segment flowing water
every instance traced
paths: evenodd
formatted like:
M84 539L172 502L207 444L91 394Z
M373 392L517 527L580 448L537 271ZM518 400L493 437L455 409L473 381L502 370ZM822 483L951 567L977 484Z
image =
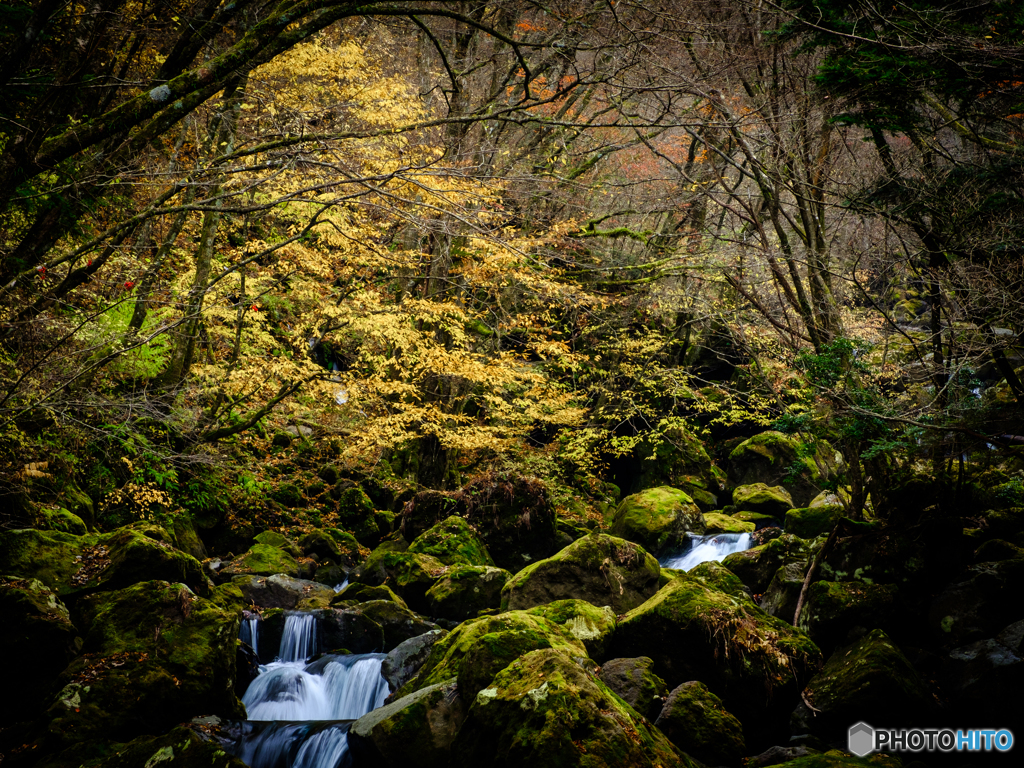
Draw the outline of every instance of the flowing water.
M382 705L390 690L380 673L383 654L324 655L311 662L306 660L317 653L317 619L309 614L296 613L287 615L278 658L273 662L260 666L260 671L242 698L249 720L242 724L234 753L251 768L337 768L348 764L347 731L351 721ZM253 646L258 642L258 622L246 619L240 632L241 639Z
M689 548L678 554L666 557L659 561L662 567L687 571L703 562L712 561L720 561L730 554L747 550L751 548L753 540L749 533L721 533L701 536L688 535L689 541Z

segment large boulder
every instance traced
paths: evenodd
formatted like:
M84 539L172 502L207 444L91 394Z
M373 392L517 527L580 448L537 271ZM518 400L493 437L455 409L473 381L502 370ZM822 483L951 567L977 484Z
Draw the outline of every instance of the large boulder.
M403 607L408 607L405 602L386 585L377 585L373 586L356 582L347 585L333 596L331 600L331 606L344 607L374 600L389 600Z
M572 543L556 555L526 567L510 579L502 591L502 607L516 610L529 608L558 600L574 598L585 600L597 606L609 605L617 613L623 613L642 603L657 591L660 568L658 561L641 547L623 539L594 532Z
M764 483L754 483L736 487L733 491L733 505L737 510L757 513L767 515L780 520L794 505L791 494L783 486L769 486Z
M300 610L327 607L335 595L333 588L314 581L299 579L283 574L276 574L268 577L262 576L237 576L230 582L239 588L246 605L253 605L263 608L278 608L290 610Z
M838 649L829 659L819 673L808 682L804 695L793 716L793 728L797 734L809 732L827 740L843 737L850 725L862 721L882 723L899 723L902 728L925 724L931 714L933 700L929 690L903 654L881 630L873 630L852 645Z
M685 541L687 533L703 534L706 528L702 513L690 496L680 490L662 485L624 498L616 510L609 531L612 535L638 543L648 551L656 555L664 551L681 547Z
M818 443L809 443L777 431L767 431L749 438L733 449L728 458L727 470L730 481L737 486L761 483L770 486L782 485L789 491L796 506L806 506L820 491L829 474L828 467L835 465L835 452L822 441Z
M179 726L162 735L148 735L140 736L127 743L113 743L98 741L75 745L38 765L38 768L66 768L70 766L87 766L91 768L205 768L245 768L245 763L224 751L222 744L195 728Z
M6 575L19 578L36 578L62 598L104 590L120 589L139 582L157 579L184 583L197 594L208 595L208 582L201 565L195 558L147 535L143 532L129 528L120 528L108 533L79 536L58 532L29 529L13 530L0 533L0 560Z
M455 621L463 621L476 616L483 611L499 608L503 589L513 575L507 570L489 566L456 565L451 567L427 590L425 613L430 616Z
M718 512L706 512L704 518L707 534L730 533L753 533L757 527L756 522L744 520L737 517ZM756 513L739 513L749 515L756 515ZM763 516L757 515L758 518L769 519Z
M281 534L273 531L267 531L256 536L255 541L248 551L219 568L216 574L217 580L222 582L244 575L268 577L277 574L284 574L292 577L309 580L315 574L317 564L314 559L303 555L299 546Z
M802 538L811 539L824 534L828 534L845 514L843 506L819 506L795 509L791 509L785 513L784 528L787 532Z
M405 641L436 629L437 625L425 619L407 608L389 600L375 600L362 603L349 610L368 617L382 628L384 639L383 646L378 649L386 653Z
M880 585L850 582L817 581L809 586L805 605L801 613L799 625L821 648L829 650L847 642L851 635L873 629L891 630L898 620L898 589L896 585Z
M473 529L462 517L450 516L422 533L412 541L407 551L429 555L448 565L493 566L494 562L488 553L486 545Z
M751 599L751 591L740 579L723 565L716 561L707 561L696 566L687 572L680 572L676 575L682 575L703 585L741 599ZM669 569L663 569L664 573Z
M565 599L556 601L527 610L530 615L543 617L560 628L565 635L582 643L591 659L600 662L607 657L617 624L616 615L609 606L598 607L586 601L577 599Z
M787 564L796 563L806 568L818 547L824 543L804 540L790 534L784 534L764 544L741 552L728 555L722 562L725 567L736 575L754 594L763 594L766 590L780 567Z
M183 584L152 581L139 583L122 590L98 593L78 600L86 631L82 656L74 660L61 677L63 688L56 696L48 712L50 720L45 739L50 747L62 747L93 738L122 741L147 733L160 733L199 714L211 714L226 718L244 718L244 710L234 692L239 614L226 611L196 595Z
M650 720L654 720L661 711L669 692L667 684L652 671L653 660L647 657L611 659L605 662L600 668L600 679L607 687L627 703L637 712Z
M466 722L451 748L452 766L494 766L498 768L523 766L552 767L587 766L591 768L620 768L624 766L691 766L690 760L676 750L666 738L568 655L555 649L544 649L527 653L495 676L488 687L467 698L471 703Z
M519 611L512 611L496 616L487 616L464 622L434 645L429 657L414 677L397 692L396 696L405 695L426 686L456 678L463 697L470 697L490 683L493 676L521 655L537 649L552 648L563 651L572 656L586 656L586 650L581 642L565 634L552 622L542 617Z
M663 708L654 723L680 750L709 765L738 765L741 757L746 752L742 725L737 718L725 709L720 698L716 696L701 682L690 681L680 685L669 693Z
M686 491L703 510L707 504L707 510L717 508L717 495L722 489L716 470L702 442L682 420L676 420L670 425L663 423L661 431L644 437L635 450L639 470L632 488L641 489L659 486L669 486Z
M351 574L351 581L373 586L386 585L404 600L414 610L426 612L430 605L425 595L438 579L445 575L450 567L430 555L378 547L362 565Z
M441 629L434 629L420 635L407 639L390 651L382 662L381 674L388 683L389 687L392 692L396 691L412 678L429 656L433 645L444 636L447 632Z
M807 564L797 562L783 565L777 571L760 601L760 607L768 614L780 618L789 623L793 623L796 608L803 585L807 569Z
M0 623L5 629L0 635L0 657L9 661L4 676L6 689L19 694L0 697L0 716L6 722L23 719L49 702L47 697L60 674L81 648L82 642L66 608L53 591L37 580L0 577Z
M671 581L647 602L626 614L619 622L613 644L616 654L626 657L646 655L654 660L656 673L673 686L693 680L701 681L726 702L726 706L744 721L769 728L773 721L790 710L804 682L822 661L820 651L808 637L784 622L761 611L749 598L733 596L709 587L690 577L679 577Z
M395 515L390 511L376 509L374 503L360 487L350 487L342 490L337 489L331 494L337 497L337 507L338 521L343 528L351 532L360 545L373 547L391 532L395 521Z

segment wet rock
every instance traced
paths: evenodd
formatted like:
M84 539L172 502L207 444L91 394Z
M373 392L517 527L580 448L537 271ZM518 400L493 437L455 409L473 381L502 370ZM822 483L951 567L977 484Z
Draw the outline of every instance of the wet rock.
M739 510L768 515L775 518L780 518L795 505L790 494L783 486L769 486L764 483L755 483L736 487L733 491L733 506Z
M430 616L456 621L462 621L476 616L482 611L500 608L502 590L513 575L507 570L486 566L457 565L451 567L426 593L427 604L425 613Z
M602 665L600 671L600 679L607 687L632 707L636 712L653 721L661 711L669 692L667 684L652 671L653 660L648 657L610 659Z
M280 573L269 576L237 576L230 582L238 587L247 605L255 605L261 608L279 608L288 610L320 608L328 606L335 595L333 588L311 580L299 579Z
M423 634L432 630L438 629L437 625L412 611L389 600L374 600L362 603L350 610L368 617L382 628L384 639L383 645L377 650L388 652L406 640Z
M429 656L432 648L435 643L448 633L442 629L433 629L422 634L408 639L402 642L389 652L382 663L381 674L388 683L391 691L396 691L412 678Z
M819 581L810 585L799 625L822 649L832 649L841 644L847 644L854 634L861 634L870 629L891 630L896 622L898 589L895 585L872 585L859 582L841 582Z
M655 724L680 750L708 765L738 765L741 757L746 752L742 725L739 720L725 709L720 698L711 693L705 685L695 680L682 684L671 691Z
M545 618L560 628L565 635L582 643L591 659L599 662L607 657L614 632L617 625L616 616L609 606L598 607L586 601L577 599L566 599L529 609L528 614Z
M318 610L313 612L319 619L320 642L322 650L329 652L343 649L352 653L366 653L381 652L385 646L385 634L383 628L370 614L356 610L331 608ZM265 619L263 635L268 636L268 644L276 649L280 644L280 633L275 644L269 636L268 627L269 622ZM276 623L282 630L284 621L283 616ZM263 656L263 640L261 636L261 659Z
M408 551L432 556L447 565L493 566L494 564L483 541L462 517L450 516L422 533L410 544Z
M389 600L404 608L408 608L407 604L386 585L371 586L366 584L352 583L334 595L331 601L332 606L347 602L361 603L376 600Z
M557 554L523 569L509 580L502 592L502 607L516 610L529 608L562 599L579 598L598 606L608 605L617 613L622 613L642 603L657 591L660 566L653 556L632 542L595 532L574 542Z
M815 551L823 542L815 542L804 540L787 533L773 539L766 544L741 552L728 555L721 563L738 577L755 594L763 594L766 590L780 567L787 564L795 563L808 566Z
M625 498L616 510L609 531L612 535L638 543L649 552L656 555L664 551L682 547L688 533L704 534L706 528L703 515L690 496L677 489L663 486L646 490Z
M625 705L599 680L565 654L552 648L528 653L497 674L488 687L470 697L459 685L464 699L472 701L466 721L451 749L453 766L494 766L498 768L536 765L605 768L628 766L692 766L686 755L680 754L660 732Z

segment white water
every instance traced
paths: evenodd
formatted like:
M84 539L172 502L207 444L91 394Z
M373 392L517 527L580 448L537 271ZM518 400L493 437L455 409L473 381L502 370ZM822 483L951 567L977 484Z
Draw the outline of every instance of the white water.
M316 617L312 614L294 613L286 616L285 625L278 657L279 661L305 661L317 653L318 649Z
M739 534L733 533L722 533L702 536L688 535L690 546L683 553L667 557L659 562L662 567L687 571L703 562L714 561L721 561L730 554L750 549L752 545L752 536L748 533Z
M258 641L259 625L260 621L258 617L250 617L248 618L243 618L240 626L239 639L250 646L257 657L259 656Z

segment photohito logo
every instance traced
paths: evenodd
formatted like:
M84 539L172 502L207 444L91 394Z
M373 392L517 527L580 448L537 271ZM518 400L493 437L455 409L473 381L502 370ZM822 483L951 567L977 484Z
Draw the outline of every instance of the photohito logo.
M848 729L848 751L859 757L863 757L875 751L884 750L892 752L903 751L917 752L922 751L968 751L973 752L994 750L1004 752L1012 749L1014 738L1009 729L982 729L960 730L930 728L920 729L887 729L875 728L863 722L859 722Z

